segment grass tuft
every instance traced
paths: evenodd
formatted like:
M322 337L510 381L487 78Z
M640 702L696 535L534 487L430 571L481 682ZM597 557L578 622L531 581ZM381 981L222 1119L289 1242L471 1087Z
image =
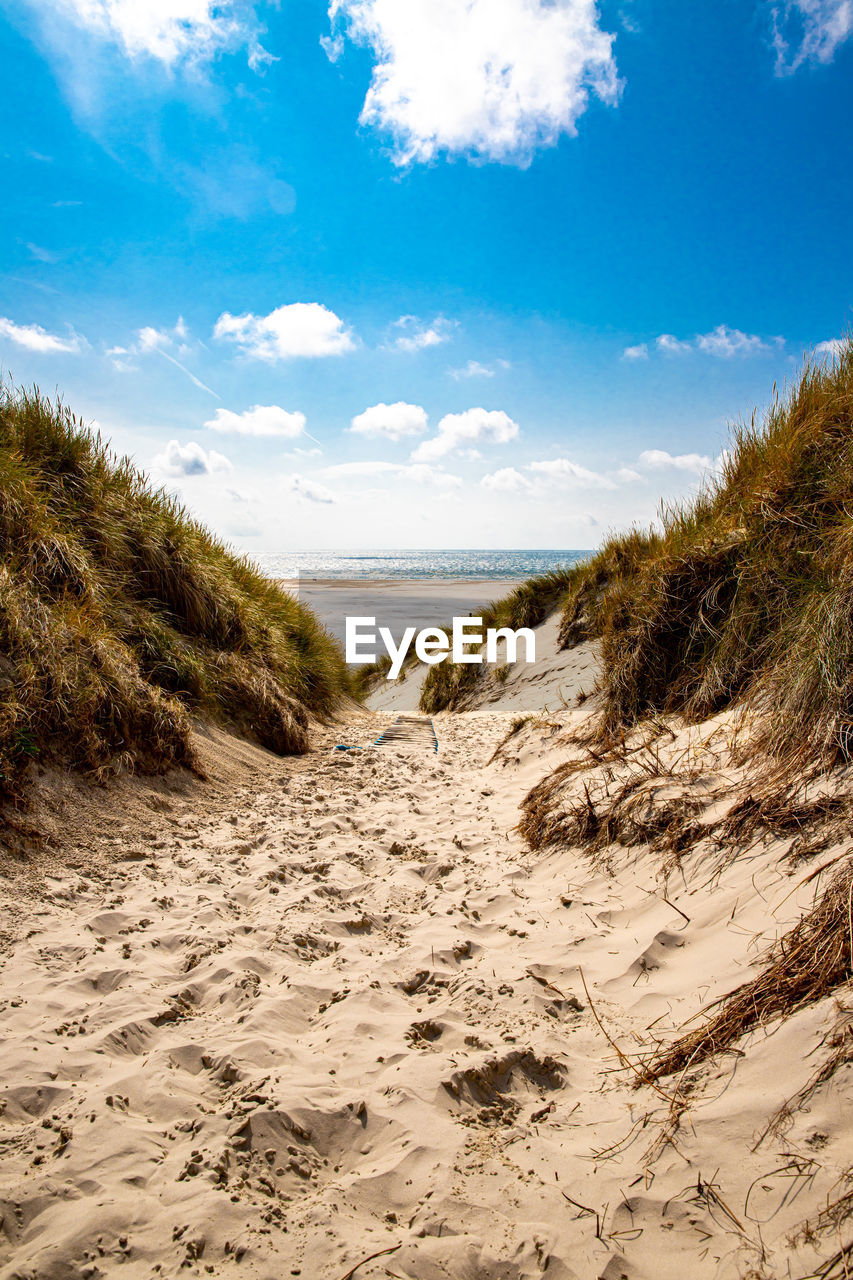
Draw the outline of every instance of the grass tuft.
M308 714L327 715L349 686L343 654L309 611L266 579L245 559L233 555L168 494L152 487L127 459L119 458L61 404L31 391L0 387L0 796L19 795L30 761L52 759L101 774L132 768L154 771L192 762L189 713L202 712L234 725L277 753L305 751Z

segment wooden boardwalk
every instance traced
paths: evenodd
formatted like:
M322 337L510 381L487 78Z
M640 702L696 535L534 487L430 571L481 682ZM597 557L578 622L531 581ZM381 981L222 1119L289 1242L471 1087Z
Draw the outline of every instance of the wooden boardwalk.
M425 748L434 752L438 751L438 741L431 719L401 715L375 740L374 747L411 747Z

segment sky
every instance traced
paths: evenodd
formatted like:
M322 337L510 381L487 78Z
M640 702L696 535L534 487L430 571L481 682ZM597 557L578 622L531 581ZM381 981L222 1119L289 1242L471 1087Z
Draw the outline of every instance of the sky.
M0 277L0 363L5 377L62 399L241 552L338 548L591 548L613 529L653 521L661 503L689 495L715 467L734 423L748 418L797 375L806 352L825 360L851 324L853 281L853 0L313 0L0 0L4 183Z

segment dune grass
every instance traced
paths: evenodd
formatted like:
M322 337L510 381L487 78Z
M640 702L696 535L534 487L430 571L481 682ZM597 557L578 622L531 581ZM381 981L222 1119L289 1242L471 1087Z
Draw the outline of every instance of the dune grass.
M663 512L661 531L612 539L576 573L563 605L562 638L566 644L597 634L603 643L597 734L615 754L627 730L674 712L696 722L734 705L748 713L738 749L741 764L748 766L749 789L721 823L692 826L699 800L687 794L650 802L639 774L614 791L609 780L603 796L565 799L563 783L578 764L564 765L533 789L524 802L521 830L533 848L572 843L594 854L610 844L639 845L677 855L709 836L738 853L758 836L799 832L788 856L805 856L843 838L849 826L849 782L838 795L805 800L808 784L849 763L853 754L853 343L848 337L830 362L809 361L786 395L774 394L764 421L739 424L719 472L692 501ZM853 978L851 911L853 868L848 849L839 855L833 880L814 905L766 957L756 976L706 1010L701 1024L658 1050L646 1064L649 1081L683 1070L731 1047L742 1035L819 1000Z
M489 604L479 613L483 620L483 629L535 627L545 619L563 600L578 571L575 565L550 570L521 584L505 597ZM484 675L483 664L454 663L448 658L430 668L424 681L420 701L420 709L428 714L457 709L463 705ZM509 673L507 668L499 680L505 680Z
M830 362L809 360L787 395L774 394L764 421L737 424L721 466L693 500L662 510L660 528L614 534L586 562L528 582L487 610L486 625L533 626L558 605L562 611L560 641L563 648L597 636L602 642L603 735L616 735L651 715L676 712L697 720L743 700L757 712L752 750L776 759L824 765L853 755L853 344L848 337ZM432 712L461 705L476 685L483 669L444 662L428 672L421 707Z
M693 502L665 513L663 534L629 580L616 586L602 629L606 727L620 729L656 712L678 711L698 720L743 698L758 713L754 749L781 759L830 764L850 757L853 732L853 534L850 499L853 488L853 344L848 339L831 363L809 362L787 396L775 395L764 422L739 425L720 473Z
M114 456L98 435L85 428L60 402L52 403L35 391L0 388L0 796L19 795L29 761L53 759L99 773L132 768L155 770L192 762L189 712L200 712L232 725L280 754L306 750L308 714L327 715L350 686L342 652L307 609L278 589L245 560L233 555L165 492L154 489L128 460Z

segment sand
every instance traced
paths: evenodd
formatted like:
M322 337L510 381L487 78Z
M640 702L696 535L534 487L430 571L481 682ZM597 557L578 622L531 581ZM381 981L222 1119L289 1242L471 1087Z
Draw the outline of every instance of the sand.
M409 626L420 628L449 625L454 616L474 616L477 609L507 594L524 579L379 579L375 580L302 578L279 580L279 584L292 592L312 609L327 628L340 640L344 641L344 620L346 616L376 616L378 626L390 627L396 638Z
M0 1278L239 1276L255 1278L473 1280L809 1276L850 1237L849 1226L790 1244L791 1234L846 1188L853 1079L849 1066L824 1082L779 1132L760 1138L776 1111L821 1067L822 1043L840 1015L832 998L744 1039L736 1053L702 1065L675 1115L667 1096L637 1082L612 1045L631 1058L753 974L760 953L811 903L821 878L781 860L785 842L769 840L726 862L697 849L667 878L649 850L614 848L598 863L574 847L531 854L515 829L526 791L562 762L586 758L573 736L595 705L575 698L592 684L595 652L542 655L543 668L509 678L498 701L434 719L440 750L371 748L393 711L349 711L339 724L318 729L312 754L285 762L214 732L200 742L212 779L205 784L133 781L59 842L37 895L24 896L4 959L0 1059ZM699 763L692 783L709 804L725 804L740 779L729 753L730 717L675 730L659 759L661 794L685 753ZM607 784L595 762L576 783ZM520 722L520 706L550 709Z

